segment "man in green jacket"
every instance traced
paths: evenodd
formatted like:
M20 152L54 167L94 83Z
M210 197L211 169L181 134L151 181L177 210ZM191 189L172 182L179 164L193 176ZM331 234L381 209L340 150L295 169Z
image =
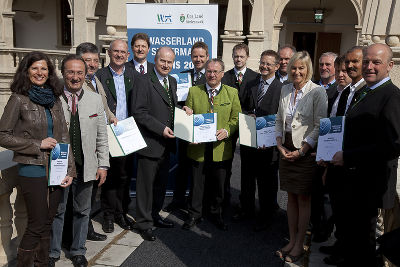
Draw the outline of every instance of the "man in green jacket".
M237 90L226 85L221 84L222 77L224 76L224 62L218 59L211 59L206 64L206 84L191 87L186 101L186 112L189 114L217 113L217 131L216 133L217 141L208 143L192 143L188 145L187 155L192 162L193 177L192 192L192 196L188 206L189 216L183 225L183 229L190 229L201 219L203 206L203 194L206 190L206 197L210 202L210 212L217 227L222 230L227 230L227 225L224 223L222 215L222 203L224 196L224 183L226 178L227 164L229 160L233 157L231 135L238 130L238 113L241 112L241 108ZM207 187L204 191L205 180L207 180ZM206 211L209 208L207 204Z

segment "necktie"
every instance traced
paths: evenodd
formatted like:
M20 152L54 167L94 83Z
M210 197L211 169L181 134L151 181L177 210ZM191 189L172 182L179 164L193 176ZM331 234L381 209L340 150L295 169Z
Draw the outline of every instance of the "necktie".
M72 101L71 106L71 111L72 115L75 115L77 110L76 105L76 95L74 94L72 94L71 99L71 103Z
M260 83L259 90L258 88L257 101L257 106L259 106L262 99L266 92L265 88L265 85L269 84L266 81L262 80Z
M140 74L143 74L141 75L145 74L144 70L144 66L141 64L139 67L140 71Z
M242 83L243 79L243 73L239 72L238 75L238 79L239 87Z
M195 82L197 83L200 79L202 75L202 73L200 72L196 72L196 77Z
M210 103L210 110L211 108L210 112L213 113L213 109L214 110L213 108L214 104L213 105L214 101L214 95L216 91L216 89L210 89L210 99L209 97Z
M165 76L163 80L165 90L168 92L169 91L167 78Z
M93 92L97 92L96 88L94 87L92 83L89 79L85 79L86 82L88 86Z

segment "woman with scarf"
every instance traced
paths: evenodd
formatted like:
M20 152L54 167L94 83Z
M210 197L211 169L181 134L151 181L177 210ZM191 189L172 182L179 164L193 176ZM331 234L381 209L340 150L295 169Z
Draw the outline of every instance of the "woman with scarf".
M57 210L63 188L69 186L76 175L73 160L72 153L69 154L67 175L60 186L48 186L48 174L47 170L50 151L59 143L69 143L68 129L64 118L62 106L59 97L62 92L62 88L56 75L54 66L46 55L40 52L31 52L26 55L19 65L11 85L12 94L10 97L0 121L0 146L10 150L14 151L14 161L18 163L18 183L25 200L28 217L27 227L18 249L17 260L17 267L28 266L47 266L51 225Z

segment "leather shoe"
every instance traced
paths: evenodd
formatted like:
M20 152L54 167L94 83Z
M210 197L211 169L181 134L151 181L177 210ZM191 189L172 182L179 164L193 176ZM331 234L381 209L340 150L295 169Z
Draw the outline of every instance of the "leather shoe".
M73 256L71 259L74 267L87 267L88 265L88 263L84 255L75 255L77 256Z
M107 238L107 236L96 232L94 231L92 232L88 232L87 236L87 240L94 241L105 241Z
M114 224L112 220L110 219L104 219L103 223L102 224L102 230L106 233L112 233L114 230Z
M123 216L125 220L127 223L127 225L128 223L133 230L134 228L134 226L136 222L133 218L133 220L130 218L125 214Z
M59 257L57 258L49 257L48 267L55 267L55 263L61 258Z
M182 227L182 229L186 230L190 230L192 228L197 224L201 222L201 218L197 219L193 218L195 217L191 217L187 219L184 223Z
M122 229L127 230L131 230L134 228L125 220L124 216L122 216L118 218L115 221L115 223L121 227Z
M143 239L149 241L155 241L156 239L156 237L155 237L151 228L144 230L140 230L140 234Z
M173 228L174 226L173 222L170 221L166 219L164 219L160 217L161 218L154 219L154 222L153 223L155 227L162 228Z

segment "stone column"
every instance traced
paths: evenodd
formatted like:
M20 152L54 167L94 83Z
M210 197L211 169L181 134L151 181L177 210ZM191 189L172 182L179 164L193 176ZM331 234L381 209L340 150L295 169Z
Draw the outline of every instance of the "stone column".
M388 14L390 14L392 0L380 0L378 4L378 7L376 13L376 18L378 18L374 20L372 35L372 39L371 37L372 42L377 43L384 43L386 35L386 30L388 23L388 21L384 19L378 19L388 17Z
M391 48L393 52L393 59L395 64L392 70L390 75L394 83L400 88L400 13L400 1L394 1L394 5L392 7L391 14L392 16L390 21L388 21L387 34L385 41Z
M254 70L258 70L258 64L259 58L264 49L264 40L266 36L264 34L264 9L263 0L254 0L250 25L250 32L247 36L250 55L247 65Z
M222 59L226 65L226 69L229 69L233 67L232 56L232 50L235 45L243 42L246 37L243 34L243 21L242 4L242 0L229 0L228 5L226 18L224 30L224 34L219 37L222 39L223 45L223 50Z
M12 12L12 0L5 0L0 3L0 49L4 48L5 49L14 47L13 40L13 19L15 15L15 12ZM6 99L8 99L9 95L8 91L9 85L7 82L10 76L14 74L15 70L14 64L14 60L12 56L8 51L4 51L0 50L0 102L2 101L1 96L4 92L6 95ZM1 107L5 107L2 104Z
M363 23L362 34L362 45L368 45L373 41L371 41L373 29L374 24L378 6L378 0L368 0L366 5Z

